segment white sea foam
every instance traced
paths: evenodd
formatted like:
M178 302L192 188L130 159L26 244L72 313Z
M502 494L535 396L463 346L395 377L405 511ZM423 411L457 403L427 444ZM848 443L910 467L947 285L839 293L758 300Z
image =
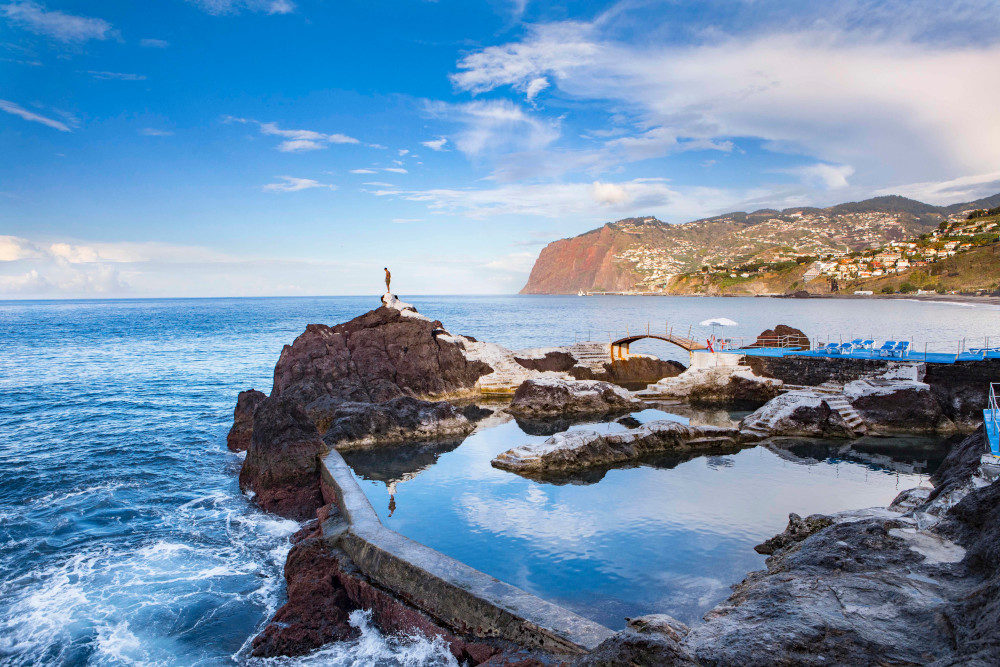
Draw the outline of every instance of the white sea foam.
M349 619L350 624L360 630L360 635L356 640L332 643L308 655L294 658L279 658L252 660L252 664L272 666L299 666L360 667L374 665L385 667L419 667L458 666L445 641L440 636L430 640L420 636L394 636L382 634L372 623L371 612L358 610L351 613Z

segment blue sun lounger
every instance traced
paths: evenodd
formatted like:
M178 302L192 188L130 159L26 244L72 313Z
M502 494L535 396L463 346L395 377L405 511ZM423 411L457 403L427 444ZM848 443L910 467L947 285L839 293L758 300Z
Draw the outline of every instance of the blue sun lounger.
M885 341L882 346L878 350L879 356L885 357L892 356L892 353L896 346L896 341Z

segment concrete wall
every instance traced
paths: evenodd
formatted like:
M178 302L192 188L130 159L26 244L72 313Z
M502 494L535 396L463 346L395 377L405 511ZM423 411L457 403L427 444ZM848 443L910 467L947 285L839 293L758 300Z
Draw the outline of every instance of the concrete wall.
M488 575L384 527L341 455L334 450L320 462L325 495L329 492L346 521L346 529L341 528L337 545L348 554L363 574L404 601L423 611L457 633L475 637L493 637L509 640L519 645L564 654L580 654L591 650L614 633L609 629ZM333 521L328 534L336 534L338 529Z

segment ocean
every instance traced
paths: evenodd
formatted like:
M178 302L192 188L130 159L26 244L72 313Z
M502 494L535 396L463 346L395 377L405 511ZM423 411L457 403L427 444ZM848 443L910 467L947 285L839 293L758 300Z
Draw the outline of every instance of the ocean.
M377 296L351 297L0 302L0 661L6 664L116 664L211 665L249 662L249 642L284 598L281 571L296 524L259 511L240 494L236 478L242 458L224 447L237 392L250 387L270 391L272 370L282 347L312 322L339 323L378 305ZM732 298L449 296L404 297L423 313L441 320L448 330L518 348L554 345L585 339L606 340L612 331L675 328L710 335L697 321L721 315L740 322L725 335L753 337L761 330L783 322L825 339L868 337L914 340L914 346L947 351L996 334L1000 311L995 305L894 300L803 300ZM308 658L278 662L326 664L443 664L449 661L443 647L431 641L383 637L358 613L359 641L328 647ZM684 354L665 343L644 342L631 349L683 360Z

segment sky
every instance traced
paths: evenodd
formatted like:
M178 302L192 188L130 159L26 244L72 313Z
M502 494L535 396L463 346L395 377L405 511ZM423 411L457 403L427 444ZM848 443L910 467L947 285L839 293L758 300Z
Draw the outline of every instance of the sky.
M384 289L382 266L390 266L397 294L516 293L543 245L622 218L651 215L673 224L736 210L838 203L898 193L937 205L1000 193L1000 4L993 0L826 0L689 0L620 2L264 0L52 1L0 0L0 299L377 294Z

